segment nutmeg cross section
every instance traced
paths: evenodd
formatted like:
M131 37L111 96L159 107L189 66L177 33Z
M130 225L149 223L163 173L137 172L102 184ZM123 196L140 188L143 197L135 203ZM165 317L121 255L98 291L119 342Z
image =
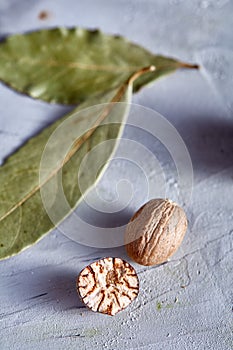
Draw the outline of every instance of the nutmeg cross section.
M137 297L139 290L139 283L137 275L133 267L127 262L119 258L106 257L95 262L89 265L82 270L77 279L77 290L81 299L87 307L94 311L110 315L114 315L125 308Z

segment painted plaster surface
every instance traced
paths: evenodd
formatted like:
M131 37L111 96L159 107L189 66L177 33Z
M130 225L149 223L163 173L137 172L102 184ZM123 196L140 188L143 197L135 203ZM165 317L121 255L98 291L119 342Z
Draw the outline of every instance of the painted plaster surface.
M106 256L118 256L127 260L124 248L101 249L82 246L55 230L37 244L18 255L0 263L0 349L167 349L200 349L229 350L233 348L233 292L233 111L233 2L225 0L160 0L78 1L74 0L58 1L0 0L0 36L51 26L78 26L92 28L101 28L104 32L121 34L153 51L197 63L202 66L200 71L182 71L161 80L134 96L134 102L157 111L176 127L186 144L192 160L194 175L192 201L184 204L177 194L177 185L174 166L167 151L151 137L144 133L137 134L129 127L124 131L127 137L135 139L156 155L166 177L167 195L185 206L189 222L189 229L180 249L166 264L156 267L145 267L134 264L140 278L140 295L130 307L115 317L111 317L90 312L80 303L75 290L75 278L82 268L97 259ZM51 105L17 94L2 84L0 88L0 153L1 161L34 134L70 109L66 107ZM114 222L126 223L132 214L146 199L146 184L144 175L133 169L133 165L118 159L114 161L98 186L101 194L108 200L114 199L117 194L115 185L121 177L133 182L135 191L127 211ZM145 156L144 161L147 177L156 188L157 169L150 167ZM101 223L101 215L95 217L92 212L85 215L91 220ZM38 19L38 14L45 10L49 12L48 19Z

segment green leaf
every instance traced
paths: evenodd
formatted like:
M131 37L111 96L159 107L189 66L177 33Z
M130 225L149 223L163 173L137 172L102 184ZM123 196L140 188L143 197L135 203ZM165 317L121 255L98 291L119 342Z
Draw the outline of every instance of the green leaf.
M135 72L146 66L155 65L156 72L149 72L137 80L133 90L139 90L144 85L164 75L183 67L190 68L197 68L197 65L191 65L169 58L154 55L143 48L128 41L122 37L106 35L97 30L93 31L77 28L56 28L19 35L12 35L0 44L0 79L8 85L21 92L45 101L67 104L76 104L83 101L87 98L103 94L120 86Z
M98 179L103 171L99 172L96 179L91 169L86 173L82 173L81 162L86 155L92 156L88 152L108 139L114 142L104 143L98 155L98 159L103 163L107 161L113 152L122 129L122 123L125 118L128 108L126 103L115 103L119 102L130 102L132 93L133 81L142 74L153 68L149 67L142 70L134 75L118 88L99 97L90 99L83 103L71 113L56 122L31 139L15 153L9 157L0 169L0 181L1 185L0 192L0 260L11 256L36 242L65 218L81 200L83 191L87 191ZM68 205L60 205L60 198L64 191ZM80 169L82 180L82 194L77 178L77 174ZM59 210L53 208L55 202L59 203ZM52 212L52 217L48 215L45 208ZM47 192L47 204L43 201ZM62 189L59 181L62 175Z

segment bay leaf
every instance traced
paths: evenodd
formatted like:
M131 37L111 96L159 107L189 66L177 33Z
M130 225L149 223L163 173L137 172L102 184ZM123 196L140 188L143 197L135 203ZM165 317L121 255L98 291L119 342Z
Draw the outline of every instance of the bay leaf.
M174 72L177 68L197 68L197 65L187 64L174 59L153 54L143 48L128 41L124 37L107 35L98 30L87 30L79 28L57 28L43 30L22 34L12 35L0 43L0 80L20 92L45 101L66 104L77 104L88 98L107 92L120 86L135 72L146 66L154 65L157 69L140 77L134 84L134 91L138 91L142 86L166 74Z
M96 146L107 140L114 140L114 143L108 143L101 148L101 154L97 153L102 162L106 162L113 152L122 129L123 122L126 116L129 104L120 102L130 102L132 93L133 81L141 75L153 69L153 67L148 67L134 74L119 87L98 97L88 99L73 111L45 129L39 134L31 139L16 152L8 158L0 169L0 203L0 259L14 255L37 241L64 219L83 197L77 179L77 175L83 158ZM62 190L65 194L68 206L60 206L54 217L49 216L45 208L42 194L52 189L51 196L59 201L61 192L57 187L58 181L62 175ZM84 190L88 190L101 176L101 171L95 179L91 169L86 173L80 175L85 177ZM55 138L53 136L58 129L58 133ZM48 158L44 161L45 153ZM53 142L48 142L51 138Z

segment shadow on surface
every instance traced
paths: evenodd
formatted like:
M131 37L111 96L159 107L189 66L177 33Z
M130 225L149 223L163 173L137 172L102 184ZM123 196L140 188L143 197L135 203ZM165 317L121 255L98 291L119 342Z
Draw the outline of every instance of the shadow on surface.
M211 120L211 117L205 118L201 119L194 118L194 120L187 118L187 124L182 124L182 132L181 134L185 141L191 156L195 172L199 173L208 174L210 175L221 171L233 165L233 121L219 118L219 120Z
M28 275L23 284L22 289L27 290L28 298L25 300L27 303L31 302L35 302L35 306L37 305L43 308L47 307L51 309L51 305L55 309L61 311L65 311L73 309L85 308L78 296L76 289L76 278L80 271L76 271L68 270L64 268L52 267L48 267L40 271L36 272L32 275Z
M39 275L40 285L44 287L43 289L48 291L47 297L52 301L57 304L56 308L58 308L64 311L68 309L82 308L84 306L80 300L76 290L76 278L80 271L76 271L68 270L68 272L65 268L59 269L55 267L54 268L50 268L48 272L44 272L40 277Z

